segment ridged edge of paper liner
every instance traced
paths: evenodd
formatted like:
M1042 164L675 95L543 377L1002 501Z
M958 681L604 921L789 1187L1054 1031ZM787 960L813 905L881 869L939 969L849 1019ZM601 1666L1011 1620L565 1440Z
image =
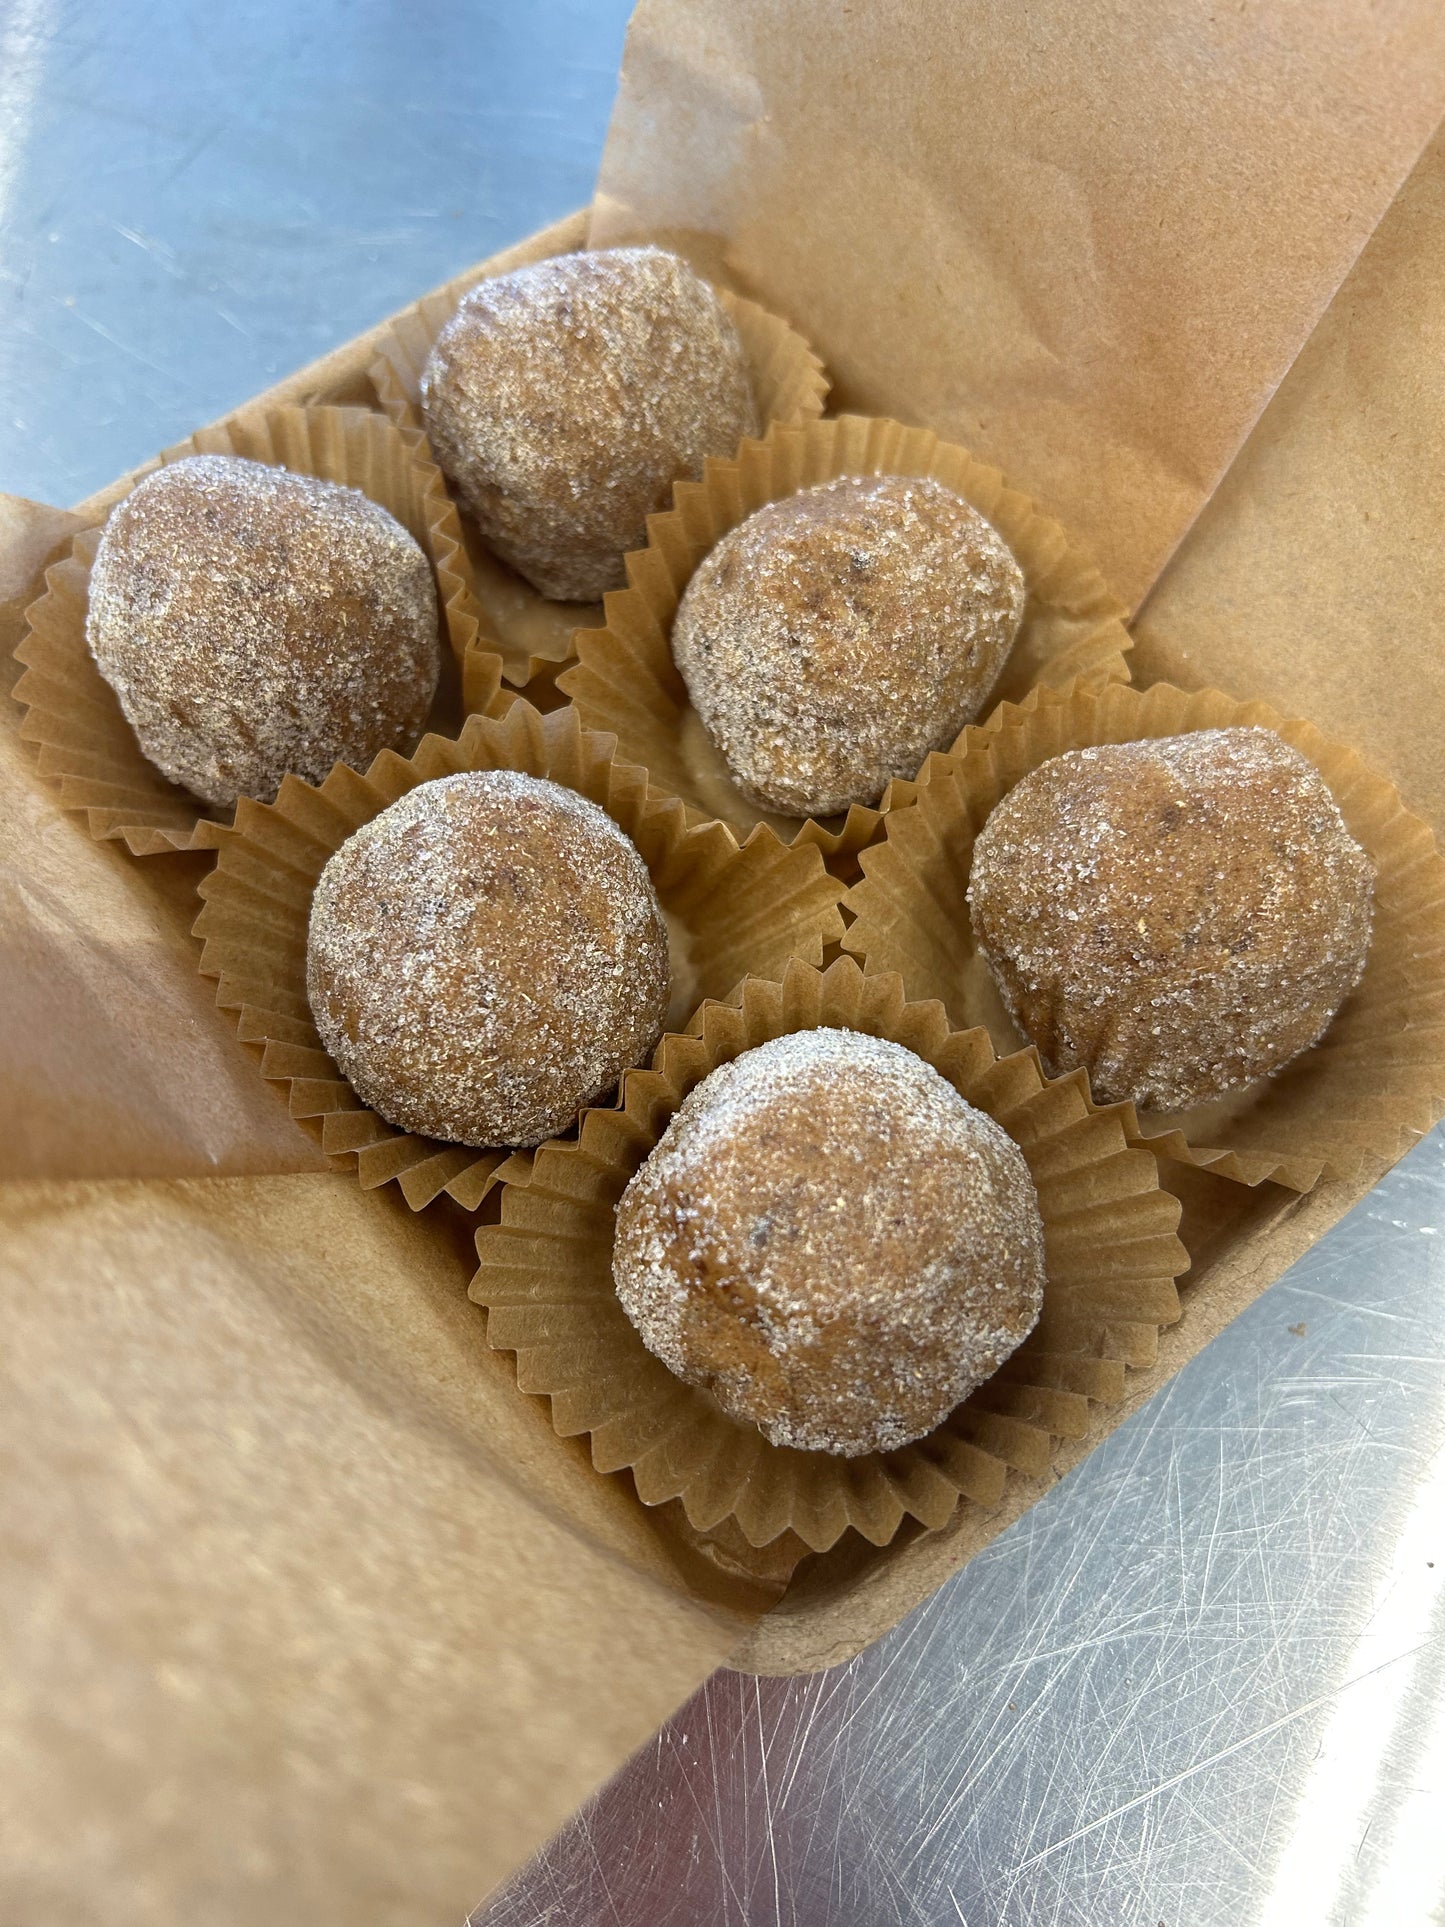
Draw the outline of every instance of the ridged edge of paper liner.
M1092 1402L1118 1402L1126 1369L1155 1359L1160 1328L1179 1317L1175 1280L1189 1262L1177 1234L1180 1203L1160 1187L1155 1158L1127 1144L1123 1108L1094 1106L1082 1076L1047 1082L1032 1050L998 1060L984 1030L954 1031L938 1002L907 1003L898 977L867 978L850 958L822 970L794 962L777 982L750 978L729 1001L704 1004L685 1033L665 1036L649 1069L627 1073L619 1107L585 1113L577 1141L540 1147L520 1184L502 1183L500 1221L477 1230L479 1266L470 1294L487 1308L489 1344L516 1354L519 1388L548 1398L559 1436L586 1435L599 1472L629 1472L644 1504L681 1500L690 1526L706 1534L734 1520L750 1546L765 1547L790 1532L814 1552L826 1550L851 1528L875 1545L888 1545L906 1517L940 1528L961 1502L988 1507L1000 1501L1009 1472L1046 1477L1055 1441L1087 1434ZM646 1350L615 1297L610 1267L615 1203L684 1097L710 1070L773 1036L833 1024L892 1038L921 1054L1020 1143L1035 1179L1046 1230L1048 1283L1040 1326L999 1372L927 1439L899 1451L853 1459L770 1446L754 1428L726 1417L706 1393L682 1383Z
M604 621L602 604L553 602L539 595L523 578L492 555L468 517L462 517L473 590L500 641L507 681L531 693L536 684L551 685L560 666L573 659L575 631ZM752 377L761 423L811 421L822 415L830 386L822 363L796 328L759 305L720 287L715 290L738 330ZM397 319L379 342L369 375L382 409L398 427L424 431L420 399L421 377L434 342L467 290L429 295Z
M742 831L767 821L785 840L816 844L830 860L854 855L873 838L885 813L911 799L911 782L892 784L878 807L852 806L843 817L802 821L762 811L739 791L694 713L670 652L670 630L681 596L700 561L724 534L766 503L841 476L882 473L931 476L970 502L998 529L1023 569L1029 594L1019 635L989 703L1022 697L1039 685L1060 687L1077 679L1127 681L1130 640L1119 604L1090 560L1028 498L1007 486L1001 474L929 431L882 418L847 415L793 427L775 426L761 440L746 439L733 460L709 460L702 482L675 484L673 509L649 519L649 546L628 557L629 588L606 597L606 626L577 633L578 664L560 677L558 687L579 706L588 725L616 733L623 753L647 767L654 782Z
M1394 788L1352 749L1260 702L1241 702L1215 689L1191 693L1163 685L1083 691L1032 709L1006 708L922 771L913 807L889 817L884 841L862 855L863 878L848 894L851 925L843 944L872 972L900 972L911 996L939 996L955 1023L989 1023L1000 1046L1019 1040L981 976L965 896L973 840L995 804L1032 768L1069 749L1243 724L1274 729L1320 770L1350 829L1378 866L1372 939L1365 975L1320 1043L1280 1071L1259 1094L1160 1122L1130 1113L1130 1139L1170 1158L1252 1187L1269 1179L1303 1193L1325 1178L1377 1177L1445 1113L1445 868L1429 826L1405 808Z
M27 711L20 736L38 747L40 774L59 784L61 807L83 813L96 841L121 840L135 857L215 849L226 839L231 812L215 812L161 775L145 758L113 692L91 657L85 637L89 578L104 521L76 532L67 555L46 571L44 592L25 610L26 630L14 652L25 668L13 692ZM422 546L435 570L442 623L461 672L467 705L482 709L504 707L500 658L490 647L463 571L460 523L424 437L402 433L372 411L354 408L282 406L206 428L148 463L137 481L164 465L195 453L235 454L355 487L395 515Z
M675 982L675 1005L685 1015L703 995L726 993L753 970L779 971L794 953L819 961L841 934L840 888L815 854L790 851L768 832L739 843L724 826L692 824L679 802L649 789L644 772L615 758L612 739L586 731L570 708L542 715L518 698L501 718L471 717L456 740L429 735L409 759L384 751L363 775L340 764L319 788L288 776L274 804L242 803L212 873L198 886L205 903L194 930L204 941L200 972L217 980L217 1004L235 1018L241 1040L259 1051L261 1075L287 1087L290 1114L310 1126L327 1155L354 1158L364 1189L396 1181L411 1208L420 1210L444 1191L467 1209L478 1208L510 1155L504 1150L479 1150L401 1132L363 1105L320 1044L306 996L306 945L311 896L325 862L350 834L420 782L465 770L514 769L554 780L598 802L631 838L647 864L670 925L684 934L683 972ZM517 1158L514 1173L520 1178L528 1160Z

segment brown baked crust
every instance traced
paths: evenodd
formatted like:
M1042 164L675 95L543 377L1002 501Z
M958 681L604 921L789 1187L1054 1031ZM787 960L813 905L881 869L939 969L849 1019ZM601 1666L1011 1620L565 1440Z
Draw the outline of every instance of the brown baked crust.
M724 536L701 562L683 596L672 630L672 653L695 710L725 758L738 787L757 805L797 817L831 815L853 804L876 805L890 779L915 776L930 751L950 745L987 699L1017 634L1025 603L1024 576L1000 536L973 507L936 481L912 476L843 477L765 505Z
M1010 1012L1054 1074L1084 1065L1097 1098L1172 1112L1220 1095L1275 1071L1318 1040L1363 972L1370 933L1374 865L1351 837L1327 785L1307 760L1271 730L1231 728L1066 753L1031 771L993 811L975 844L969 893L974 934Z
M466 772L420 784L348 838L326 864L314 894L308 933L307 986L313 1016L324 1045L363 1101L399 1129L473 1146L531 1145L568 1128L581 1108L611 1090L623 1069L647 1058L661 1030L670 990L667 933L648 871L631 841L597 805L558 784L511 771Z
M411 749L431 708L440 670L437 595L428 558L403 525L357 490L232 455L203 453L165 464L114 508L100 539L90 581L86 640L148 759L167 777L211 805L232 805L241 795L271 801L287 772L318 783L341 761L364 768L382 748Z
M433 447L493 550L549 598L591 601L624 584L623 552L646 545L646 516L669 505L675 479L699 479L707 455L728 456L760 426L747 363L738 334L714 292L679 258L653 246L560 256L482 283L470 291L438 337L421 379L423 409Z
M756 1425L772 1443L851 1456L896 1448L931 1431L1018 1346L1039 1317L1044 1281L1044 1240L1036 1193L1023 1155L999 1125L966 1102L929 1064L898 1044L848 1031L825 1029L784 1035L715 1070L688 1096L619 1203L613 1273L620 1300L648 1347L684 1380L707 1388L727 1412Z

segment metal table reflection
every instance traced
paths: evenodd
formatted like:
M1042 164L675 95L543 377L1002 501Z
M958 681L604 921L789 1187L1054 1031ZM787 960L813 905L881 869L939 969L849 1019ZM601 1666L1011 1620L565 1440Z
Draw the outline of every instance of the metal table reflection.
M474 1927L744 1927L966 1922L968 1927L1325 1927L1411 1927L1445 1919L1445 1140L1439 1131L1163 1393L903 1626L849 1666L800 1682L718 1675L512 1885L474 1915ZM530 7L319 0L299 9L259 0L0 0L0 486L48 500L71 501L478 257L587 199L610 103L628 0L542 0Z

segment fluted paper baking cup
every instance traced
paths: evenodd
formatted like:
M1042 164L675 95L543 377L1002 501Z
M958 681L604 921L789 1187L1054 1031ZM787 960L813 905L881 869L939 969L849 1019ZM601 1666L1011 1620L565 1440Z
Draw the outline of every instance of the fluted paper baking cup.
M614 732L622 753L647 767L655 783L743 832L766 821L786 840L814 843L831 858L858 852L872 839L883 814L912 798L908 781L893 783L876 808L854 805L844 815L805 821L766 812L742 793L690 704L669 647L672 624L683 593L698 564L721 537L766 503L845 475L902 474L934 478L968 501L993 524L1019 562L1029 592L1020 631L989 702L1024 699L1036 687L1059 689L1076 680L1127 680L1130 641L1119 605L1090 560L1028 498L1007 486L1001 474L928 431L880 418L845 416L792 427L774 427L762 440L746 440L735 459L709 461L702 482L676 484L674 509L649 519L649 547L628 557L629 588L606 598L607 625L577 635L578 663L558 681L590 726Z
M1095 1406L1123 1398L1126 1369L1155 1360L1159 1330L1180 1315L1175 1280L1188 1261L1177 1234L1179 1202L1160 1188L1155 1158L1127 1144L1123 1107L1094 1105L1082 1074L1049 1082L1032 1050L998 1060L985 1030L954 1030L938 1002L907 1002L898 976L866 977L850 958L822 970L794 962L777 981L748 980L730 1001L705 1003L683 1034L664 1037L650 1068L627 1073L618 1107L585 1113L576 1141L540 1146L522 1184L503 1183L499 1223L480 1228L472 1297L486 1307L489 1343L516 1355L519 1389L549 1398L554 1428L564 1437L586 1435L598 1471L630 1474L644 1504L681 1500L691 1526L707 1533L734 1521L750 1545L763 1548L790 1532L814 1552L828 1549L850 1528L875 1545L889 1544L906 1518L937 1529L962 1505L994 1506L1012 1474L1046 1479L1057 1441L1087 1435ZM927 1059L971 1102L996 1119L1021 1148L1033 1175L1045 1228L1047 1280L1040 1324L1003 1367L927 1438L896 1451L852 1458L770 1445L754 1427L726 1415L706 1391L679 1381L645 1347L615 1297L611 1266L616 1201L689 1091L714 1068L779 1035L828 1025L891 1038Z
M703 996L726 994L752 971L780 971L794 954L817 962L841 934L840 891L815 852L791 851L766 831L740 842L723 825L692 825L679 802L650 790L643 772L616 759L611 739L586 731L570 708L543 715L518 698L501 718L471 717L457 740L428 735L410 759L384 751L364 775L339 765L319 788L289 776L273 804L242 803L213 870L199 887L206 904L194 928L204 940L201 974L217 979L217 1001L236 1021L241 1040L259 1053L261 1074L288 1088L290 1112L313 1130L327 1154L354 1159L364 1188L395 1180L414 1210L445 1192L471 1210L481 1203L510 1154L449 1144L401 1131L362 1104L322 1046L312 1020L306 989L307 932L312 892L326 862L351 833L422 781L467 770L513 769L559 782L599 804L632 840L646 863L667 919L672 946L673 1000L668 1022L679 1023ZM520 1178L529 1162L519 1155L513 1168Z
M986 727L967 731L954 753L929 759L910 807L889 817L885 840L862 856L863 877L847 898L853 921L843 944L873 972L900 973L911 996L941 998L954 1022L987 1025L1001 1050L1021 1042L974 944L966 897L973 843L992 809L1029 770L1070 749L1249 724L1274 730L1318 768L1353 835L1377 865L1373 930L1364 976L1318 1044L1247 1091L1171 1116L1130 1113L1131 1140L1248 1186L1269 1179L1304 1193L1325 1177L1374 1180L1445 1113L1445 868L1428 825L1406 810L1394 788L1350 748L1260 702L1241 702L1213 689L1192 693L1158 684L1142 692L1128 688L1087 689L1031 711L1006 707Z
M13 693L28 711L20 734L38 747L40 773L58 783L62 807L83 813L96 840L121 840L134 856L218 848L234 813L204 804L164 776L145 758L114 694L89 653L85 633L89 579L104 519L76 533L68 555L46 572L44 593L26 610L26 631L14 653L26 667ZM481 710L504 708L511 697L500 690L501 664L468 586L458 518L423 436L403 433L368 409L286 406L216 424L169 449L136 473L137 482L163 465L197 453L233 454L354 487L389 511L423 547L436 573L439 609L459 674L443 674L433 721L447 721L460 677L469 705Z
M554 602L542 596L488 549L463 507L462 522L474 593L500 643L508 682L531 693L554 680L559 667L573 659L575 631L604 621L601 604ZM796 329L757 304L720 287L716 291L739 334L750 371L761 422L803 422L821 417L829 386L822 364ZM421 377L437 336L455 311L466 290L452 288L424 298L391 323L380 342L369 374L382 408L397 426L422 430Z

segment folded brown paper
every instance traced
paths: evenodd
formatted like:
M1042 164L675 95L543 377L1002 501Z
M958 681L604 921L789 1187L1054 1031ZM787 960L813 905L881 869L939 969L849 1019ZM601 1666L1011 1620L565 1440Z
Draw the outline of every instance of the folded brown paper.
M1127 0L1103 9L1061 0L946 7L924 0L853 6L825 27L805 0L642 0L634 16L588 240L595 247L644 237L671 241L804 329L830 367L836 406L927 423L1000 467L1079 536L1124 598L1136 605L1214 487L1445 111L1445 12L1428 0L1405 0L1385 13L1367 0L1297 10L1264 0L1206 9L1189 0Z
M299 1177L135 1184L9 1185L0 1190L0 1273L6 1281L5 1343L0 1349L0 1450L13 1467L0 1532L6 1823L0 1831L0 1912L14 1926L102 1918L118 1927L194 1921L238 1927L428 1927L459 1920L725 1657L752 1613L686 1597L659 1519L563 1452L536 1404L518 1398L509 1364L486 1348L480 1313L466 1300L467 1248L338 1173Z
M1244 724L1274 729L1321 770L1354 836L1377 864L1373 929L1366 973L1319 1044L1246 1092L1168 1119L1130 1112L1130 1139L1249 1186L1269 1180L1306 1192L1324 1176L1374 1179L1445 1113L1445 867L1428 826L1404 809L1395 790L1352 750L1260 703L1241 703L1214 690L1188 695L1165 684L1141 692L1121 687L1084 692L1025 711L1003 708L986 728L968 731L954 755L929 759L913 807L888 818L886 843L862 856L864 877L847 899L853 921L843 943L873 971L900 971L911 996L939 996L955 1022L985 1023L1002 1050L1020 1042L974 941L965 895L973 842L995 804L1030 770L1068 749Z
M508 681L520 688L551 681L559 665L571 659L575 630L603 622L601 604L556 603L540 595L525 580L491 553L463 508L462 522L470 584L500 643ZM822 365L801 336L778 316L722 287L717 290L742 339L762 422L811 420L821 416L829 387ZM398 427L424 430L420 382L435 339L458 305L467 287L453 282L394 319L378 338L370 376L382 408Z
M621 753L643 765L657 784L742 832L766 822L784 840L819 846L828 858L847 858L869 843L885 811L912 794L906 781L891 786L877 809L854 804L844 816L805 822L764 811L742 794L690 705L668 639L679 601L697 565L719 539L762 505L839 476L888 473L932 476L968 501L998 529L1023 570L1029 594L1019 635L985 707L1003 699L1022 700L1036 685L1063 686L1078 678L1127 680L1130 643L1119 605L1094 566L1062 529L1006 484L1002 475L931 433L884 419L850 416L795 427L775 426L761 441L746 440L733 461L709 460L702 482L676 484L674 509L649 519L649 547L628 557L630 587L607 598L606 626L576 635L577 664L558 679L558 690L575 702L588 726L616 734Z
M1445 651L1439 643L1445 586L1445 382L1445 135L1437 134L1223 483L1146 604L1136 630L1144 682L1162 678L1190 688L1211 684L1247 691L1291 712L1300 710L1359 749L1445 837L1445 760L1439 723L1445 716Z
M953 1031L939 1003L907 1003L897 976L867 978L849 958L822 971L794 962L778 983L749 979L727 1003L705 1003L684 1034L665 1037L650 1068L627 1073L617 1108L586 1112L576 1141L539 1147L524 1187L502 1184L500 1223L477 1231L480 1264L470 1294L488 1308L488 1343L517 1354L518 1387L547 1398L560 1436L588 1435L593 1464L602 1472L628 1471L645 1505L680 1499L691 1525L704 1533L735 1519L749 1545L764 1547L786 1534L822 1553L851 1530L879 1547L889 1543L906 1517L939 1529L961 1505L989 1508L1001 1500L1010 1472L1046 1477L1054 1441L1088 1431L1093 1407L1123 1397L1125 1367L1153 1363L1160 1329L1180 1315L1174 1280L1189 1260L1176 1235L1180 1202L1160 1187L1153 1157L1127 1148L1124 1107L1095 1107L1082 1074L1049 1084L1031 1050L998 1061L984 1030ZM754 1427L727 1416L706 1391L683 1383L646 1349L615 1297L611 1270L615 1204L688 1092L712 1070L773 1037L826 1025L887 1037L923 1055L964 1097L1001 1123L1024 1152L1038 1190L1046 1237L1048 1281L1040 1324L1002 1369L926 1439L893 1452L849 1458L770 1445Z
M114 695L88 652L85 628L89 576L105 518L103 514L74 535L70 555L47 570L45 591L26 612L29 631L14 651L27 668L15 686L15 697L29 712L20 733L39 748L40 773L59 783L62 807L82 811L96 840L120 839L134 856L218 848L233 812L211 809L165 778L144 757ZM469 587L458 519L422 436L398 431L375 414L355 409L281 407L218 424L167 450L134 478L195 452L235 454L356 487L395 516L424 548L436 572L443 625L459 669L464 665L467 701L480 709L506 706L500 691L500 658L490 649ZM453 679L444 674L435 713L447 716Z
M330 856L352 832L422 781L468 769L517 769L556 781L598 802L630 837L648 865L672 934L673 1022L680 1022L702 996L727 994L750 971L779 970L793 954L821 962L826 946L842 937L841 888L827 875L817 851L788 850L763 828L742 844L721 824L698 825L676 800L649 789L644 772L615 758L613 739L584 730L571 708L542 715L518 698L501 718L471 717L457 740L428 735L410 759L384 752L363 776L340 764L318 789L290 777L271 806L243 800L214 870L199 887L206 904L194 927L204 940L201 973L217 979L217 1002L235 1016L241 1041L259 1051L262 1075L288 1088L290 1112L316 1132L327 1155L353 1157L363 1188L396 1181L414 1210L445 1192L469 1210L479 1206L508 1160L503 1150L482 1151L401 1132L362 1104L319 1043L306 993L307 927L314 884ZM529 1162L519 1157L513 1167L520 1180Z

